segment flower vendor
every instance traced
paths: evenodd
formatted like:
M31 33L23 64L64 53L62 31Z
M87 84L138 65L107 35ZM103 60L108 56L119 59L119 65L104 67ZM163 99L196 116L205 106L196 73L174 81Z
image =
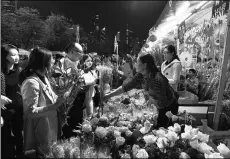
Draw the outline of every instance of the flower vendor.
M166 61L163 62L161 66L161 73L168 79L169 83L174 90L177 91L178 85L180 80L180 76L182 69L181 63L179 58L176 52L176 48L172 45L169 45L165 47L163 51L164 55L164 57Z
M158 117L158 127L165 127L171 124L166 115L165 115L167 111L171 111L174 115L178 113L178 99L175 94L177 94L176 93L170 85L168 79L164 76L161 73L157 68L154 62L154 57L150 54L144 53L140 53L138 59L137 58L136 70L137 72L133 79L129 82L128 83L121 86L112 92L107 94L104 96L104 100L106 100L112 97L128 91L132 89L138 85L138 84L142 84L142 86L149 95L150 97L154 99L156 107L157 107L159 112Z

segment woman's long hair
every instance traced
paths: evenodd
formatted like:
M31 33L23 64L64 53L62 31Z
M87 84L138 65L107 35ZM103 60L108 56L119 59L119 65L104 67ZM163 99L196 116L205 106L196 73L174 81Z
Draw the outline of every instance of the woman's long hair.
M6 74L9 72L9 71L7 67L7 63L8 63L7 57L10 52L11 49L16 49L19 53L19 49L15 46L10 44L5 44L1 46L1 69L5 75ZM18 66L20 65L16 64L15 63L14 68L18 68Z
M88 54L84 54L81 61L82 69L85 70L85 69L89 70L94 68L93 61L94 63L93 58L93 57ZM91 58L92 60L92 66L89 68L86 67L85 62L88 58Z
M48 50L43 48L37 47L32 50L30 54L28 63L27 67L23 70L22 71L19 76L19 84L21 85L23 82L27 77L32 75L36 70L45 71L45 70L50 68L51 66L52 53Z
M167 49L169 53L172 53L173 55L172 62L175 58L176 59L180 61L179 56L178 58L177 52L175 46L171 45L166 46L164 49Z
M140 59L142 63L146 63L147 67L146 65L148 71L155 74L155 73L159 72L159 70L156 66L154 60L154 58L151 54L147 53L142 53L139 55L139 59Z

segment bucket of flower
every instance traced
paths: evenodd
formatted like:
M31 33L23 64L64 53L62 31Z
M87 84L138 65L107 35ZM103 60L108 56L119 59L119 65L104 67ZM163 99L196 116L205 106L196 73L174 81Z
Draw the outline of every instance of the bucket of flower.
M171 120L173 123L177 123L176 122L180 124L184 124L191 125L194 127L196 127L196 121L195 123L196 119L190 114L186 110L182 111L184 112L178 111L178 114L176 115L172 114L172 112L170 111L166 112L166 115L170 121Z
M105 114L99 117L93 117L82 123L81 130L81 146L77 148L81 151L81 157L87 157L85 156L96 158L103 156L107 158L205 158L229 158L230 151L224 143L220 143L215 149L210 143L210 136L199 131L199 128L194 128L190 125L185 124L181 125L177 123L167 128L155 129L157 114L153 119L153 114L149 113L139 115L135 117L127 113L121 113L116 115Z

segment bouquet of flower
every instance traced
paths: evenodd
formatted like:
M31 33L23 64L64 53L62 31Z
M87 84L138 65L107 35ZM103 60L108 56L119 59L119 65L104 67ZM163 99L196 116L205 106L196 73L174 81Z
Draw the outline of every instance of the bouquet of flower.
M110 91L110 87L109 83L112 75L112 69L109 67L100 65L95 68L99 71L99 78L100 84L99 82L100 94L101 98L103 98L104 94L109 92ZM102 113L103 115L103 110L102 103L100 105Z
M173 112L169 111L167 113L166 111L166 116L170 119L168 120L173 120L171 121L175 123L176 122L177 122L181 124L187 124L195 126L193 125L196 123L192 122L197 120L190 114L190 113L186 111L182 112L178 111L178 113L179 114L175 115L171 113Z
M79 91L82 90L83 84L84 86L84 81L82 77L82 71L70 68L69 68L65 70L61 69L61 66L57 66L55 69L54 67L50 73L49 72L49 77L51 85L56 94L59 96L65 97L66 101L65 102L62 106L58 108L61 120L61 122L63 125L66 121L67 115L69 111L72 106L75 99L78 94Z

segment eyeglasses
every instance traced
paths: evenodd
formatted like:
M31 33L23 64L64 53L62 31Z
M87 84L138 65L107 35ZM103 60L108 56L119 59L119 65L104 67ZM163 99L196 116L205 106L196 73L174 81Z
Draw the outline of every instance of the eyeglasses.
M73 50L74 53L82 55L84 53L78 50Z

